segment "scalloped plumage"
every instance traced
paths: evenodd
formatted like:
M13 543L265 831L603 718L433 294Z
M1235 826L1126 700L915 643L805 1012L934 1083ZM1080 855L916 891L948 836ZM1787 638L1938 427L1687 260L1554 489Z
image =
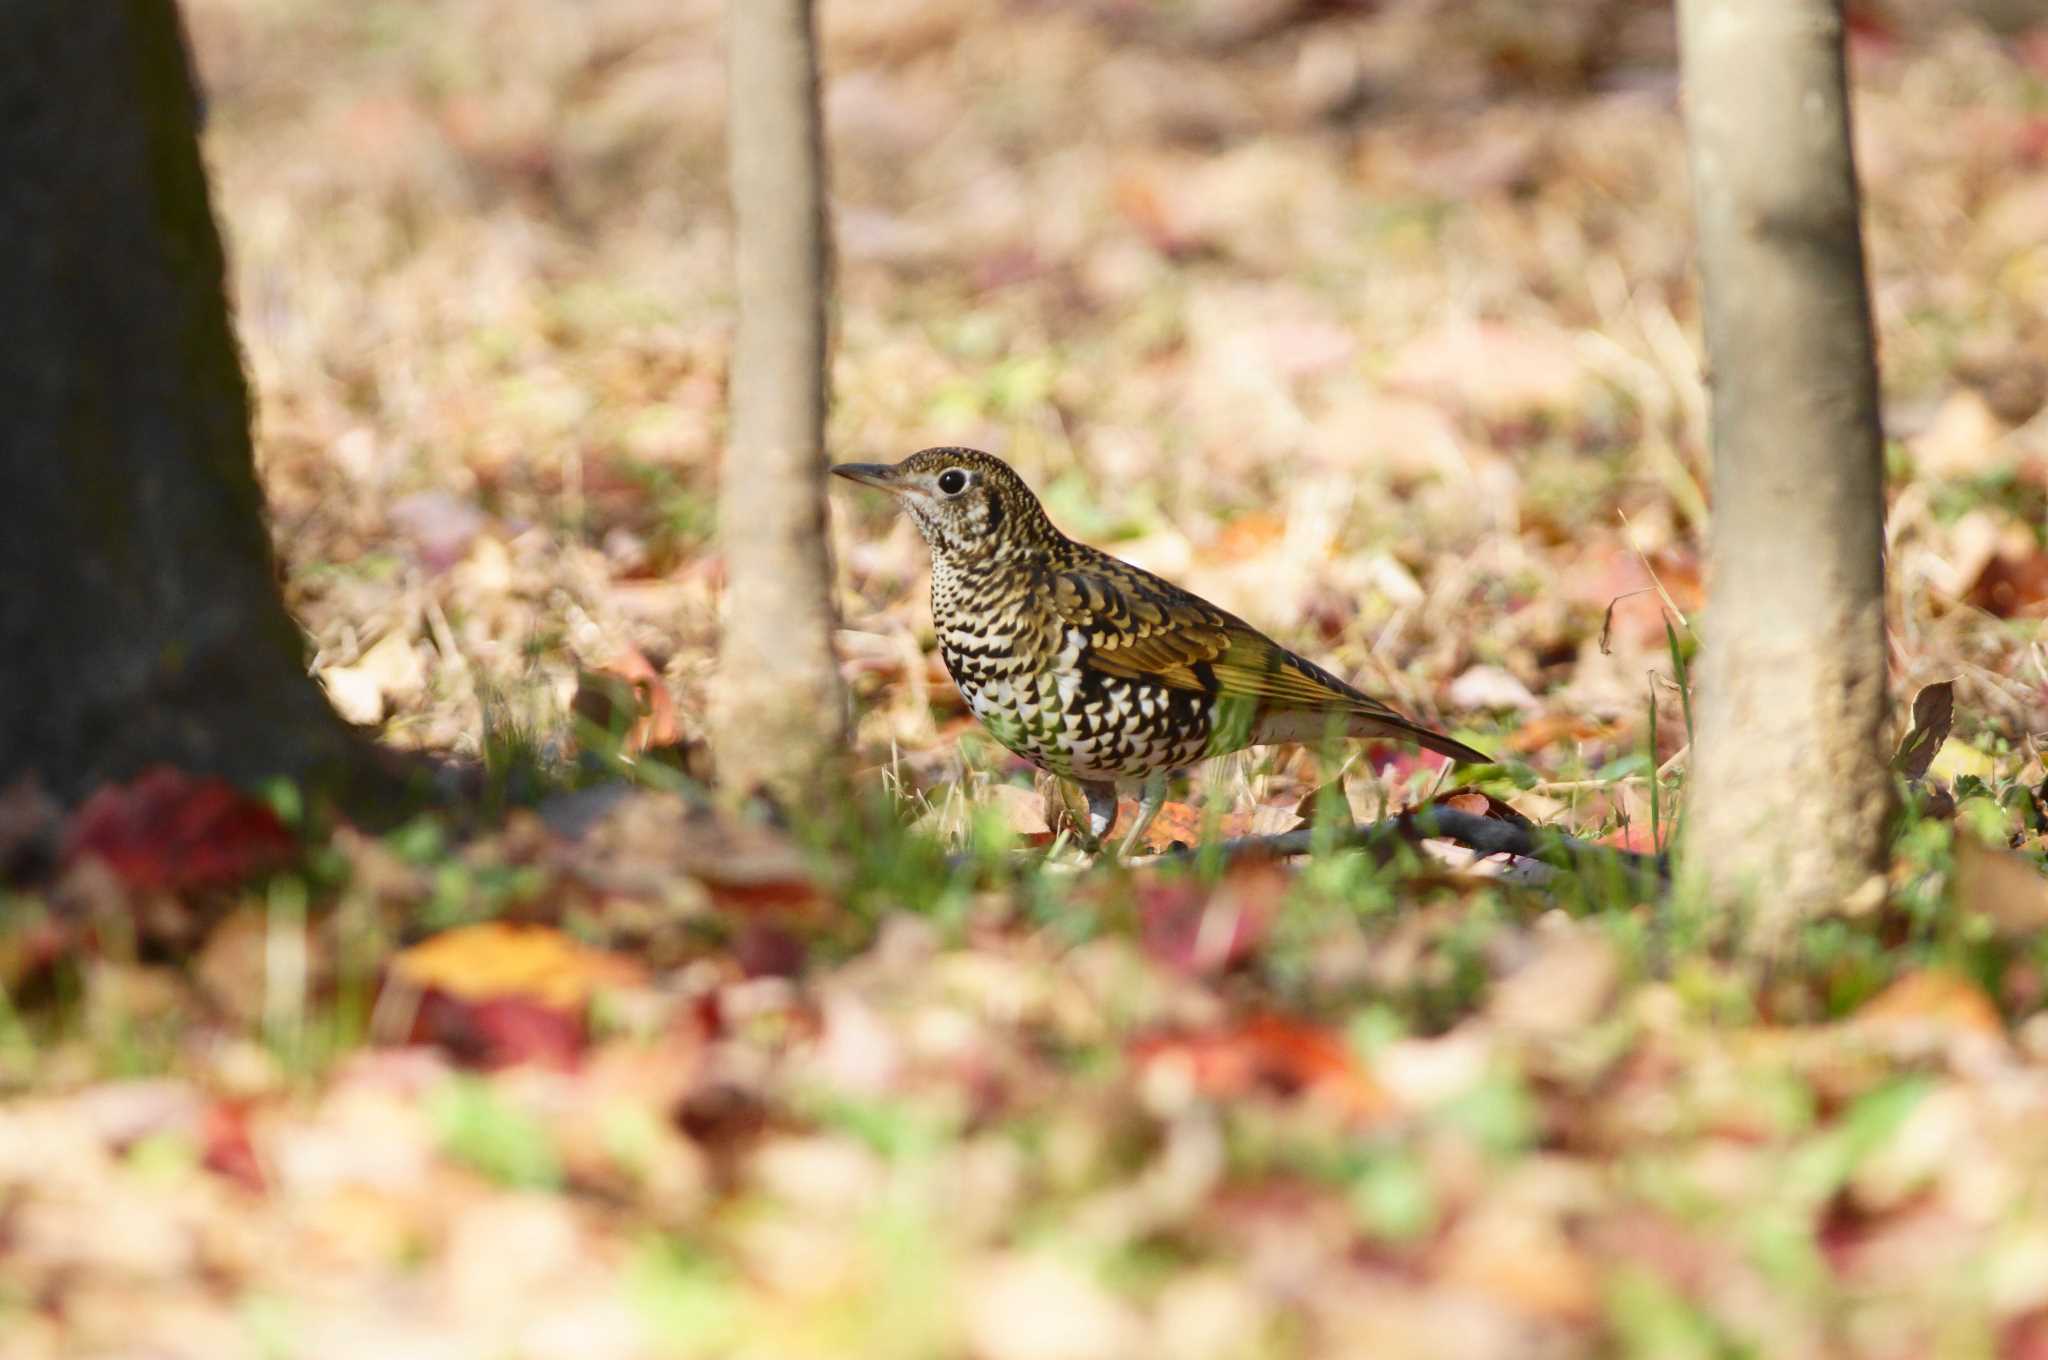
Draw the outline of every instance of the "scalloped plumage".
M1464 763L1486 763L1489 756L1413 720L1275 642L1240 619L1158 576L1061 535L1025 483L1003 461L971 448L940 447L917 452L896 465L850 464L832 469L844 477L889 491L913 518L932 552L932 612L943 659L971 708L1002 744L1043 768L1079 782L1088 796L1092 834L1103 837L1114 824L1118 782L1142 784L1141 817L1124 843L1129 847L1164 797L1165 779L1199 760L1256 745L1344 737L1406 740Z

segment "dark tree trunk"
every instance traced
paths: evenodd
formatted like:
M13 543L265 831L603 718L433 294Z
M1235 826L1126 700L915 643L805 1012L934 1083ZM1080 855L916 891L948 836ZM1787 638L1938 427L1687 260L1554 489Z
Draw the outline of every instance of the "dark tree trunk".
M197 142L195 83L173 0L9 0L0 16L0 344L0 744L0 786L28 771L66 797L158 761L244 780L276 774L325 778L363 769L365 747L333 713L305 669L302 637L282 606L253 470L248 392L225 304L223 255Z
M1885 710L1882 465L1877 382L1850 140L1840 0L1680 0L1681 53L1713 396L1714 496L1709 603L1684 847L1685 875L1726 908L1748 907L1752 941L1774 950L1799 921L1845 905L1874 905L1883 893L1884 828L1891 785L1879 741Z

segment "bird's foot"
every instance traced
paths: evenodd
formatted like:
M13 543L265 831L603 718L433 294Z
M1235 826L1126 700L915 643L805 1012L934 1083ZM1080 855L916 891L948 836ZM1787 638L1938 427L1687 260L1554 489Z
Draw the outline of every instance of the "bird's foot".
M1080 781L1079 785L1086 800L1087 812L1085 829L1077 828L1077 840L1091 853L1099 853L1118 818L1118 797L1114 782L1098 782Z
M1140 796L1137 815L1115 853L1118 860L1126 859L1141 846L1142 838L1166 801L1170 779L1169 775L1152 775L1145 780Z

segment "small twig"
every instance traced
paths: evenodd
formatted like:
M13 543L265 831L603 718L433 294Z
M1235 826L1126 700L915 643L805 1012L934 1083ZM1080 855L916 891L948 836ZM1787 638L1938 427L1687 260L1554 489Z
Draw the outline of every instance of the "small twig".
M1536 860L1564 870L1575 870L1588 860L1603 860L1653 872L1661 879L1669 879L1669 858L1590 843L1546 827L1508 821L1440 806L1430 806L1371 823L1340 829L1327 842L1331 848L1360 848L1384 843L1391 839L1444 839L1486 855L1507 855ZM1304 827L1277 835L1234 837L1206 850L1227 859L1254 855L1287 856L1309 854L1321 838L1315 828ZM1189 859L1205 853L1202 847L1170 850L1153 857L1153 863Z

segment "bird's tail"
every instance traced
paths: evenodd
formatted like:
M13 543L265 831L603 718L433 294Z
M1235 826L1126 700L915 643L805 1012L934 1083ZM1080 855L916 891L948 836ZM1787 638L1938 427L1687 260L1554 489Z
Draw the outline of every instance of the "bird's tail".
M1392 711L1376 706L1354 710L1348 734L1355 738L1387 738L1406 741L1445 756L1460 764L1494 764L1492 757L1447 735L1408 719Z

